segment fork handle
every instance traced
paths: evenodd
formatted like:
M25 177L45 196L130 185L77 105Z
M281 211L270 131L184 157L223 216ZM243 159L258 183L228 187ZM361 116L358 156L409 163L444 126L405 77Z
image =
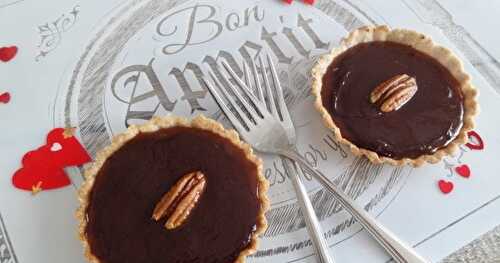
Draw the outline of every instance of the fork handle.
M294 150L281 152L279 153L300 163L302 167L304 167L311 171L314 177L327 189L332 193L337 201L362 225L383 248L389 253L396 262L401 263L428 263L428 261L416 253L414 249L396 237L396 235L382 225L373 217L340 189L338 189L336 185L322 173L314 168L299 154Z
M326 242L321 226L315 213L314 209L308 196L307 191L301 179L304 175L303 176L302 170L297 162L292 159L283 156L283 160L285 164L285 168L287 172L291 177L297 196L299 205L308 231L317 253L317 255L321 263L334 263L333 259L329 256L329 248ZM293 169L289 169L289 164L290 160L293 164Z

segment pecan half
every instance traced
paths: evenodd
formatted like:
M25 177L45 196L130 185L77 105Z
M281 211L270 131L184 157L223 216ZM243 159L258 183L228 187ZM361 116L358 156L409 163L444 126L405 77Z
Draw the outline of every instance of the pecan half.
M380 84L371 92L370 97L370 102L379 105L381 112L389 112L397 110L405 104L414 96L418 89L417 84L415 78L411 77L406 74L401 74L393 77L387 80Z
M164 217L168 217L165 226L168 229L173 229L178 227L184 223L195 207L204 191L206 187L206 180L204 174L198 171L184 175L181 179L179 179L176 183L162 198L156 206L153 212L152 218L157 221Z

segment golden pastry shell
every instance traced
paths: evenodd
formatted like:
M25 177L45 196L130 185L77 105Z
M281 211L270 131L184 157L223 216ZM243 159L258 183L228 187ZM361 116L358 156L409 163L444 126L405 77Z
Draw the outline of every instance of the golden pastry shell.
M478 93L475 87L471 84L470 77L465 71L461 61L452 51L433 42L430 37L412 30L402 29L390 29L386 26L377 26L373 27L363 27L355 30L342 40L339 46L335 48L329 53L320 57L316 63L312 70L312 93L315 98L315 107L322 117L324 124L333 131L337 139L342 143L348 146L355 156L366 156L372 163L388 163L394 165L404 165L409 164L416 167L423 165L425 163L437 163L445 156L453 154L457 150L459 146L467 141L467 132L471 131L474 127L474 116L478 113L479 108L476 100ZM359 44L374 41L388 41L407 45L434 58L446 68L459 83L463 97L464 109L463 124L457 136L448 144L432 154L426 155L422 155L416 158L412 158L394 159L380 155L373 151L359 147L343 137L339 128L328 112L323 106L321 95L322 83L323 77L329 66L335 58L347 50Z
M143 125L132 125L124 132L114 137L111 144L103 149L97 154L94 163L84 172L85 181L79 191L79 196L80 206L77 211L76 216L79 221L79 237L83 244L85 255L90 262L95 263L100 263L99 259L92 254L88 241L85 234L85 230L87 223L86 210L88 206L89 199L89 194L93 186L95 177L107 159L116 151L133 138L140 133L148 133L157 131L162 129L181 126L182 127L190 127L210 131L226 139L245 152L247 159L256 164L258 171L258 195L261 205L256 224L257 226L255 231L252 235L251 240L246 248L241 251L235 262L236 263L244 263L247 256L255 252L258 246L258 236L262 234L267 228L267 222L265 214L269 207L269 201L267 196L267 192L269 185L262 172L263 168L262 160L254 154L252 148L248 144L241 141L237 133L233 130L227 130L219 123L213 120L200 115L190 120L180 117L171 116L167 117L155 117Z

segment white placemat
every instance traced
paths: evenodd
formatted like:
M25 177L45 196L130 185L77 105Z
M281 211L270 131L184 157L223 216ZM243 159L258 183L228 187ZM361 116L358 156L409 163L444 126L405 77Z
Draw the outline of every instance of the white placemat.
M1 124L8 128L0 139L0 192L1 231L0 236L0 262L84 262L79 242L75 239L76 223L72 215L77 205L75 191L81 180L79 169L70 169L73 186L58 190L43 192L35 197L11 187L10 176L19 166L21 155L43 143L45 132L56 126L77 125L82 144L93 154L109 141L109 137L126 128L126 122L135 123L153 115L176 114L188 116L202 112L216 118L221 117L212 100L198 83L198 77L218 59L224 59L237 69L247 57L263 51L270 53L279 63L280 76L288 93L295 123L299 125L300 149L312 164L325 171L381 221L420 252L435 261L440 260L498 224L500 219L497 184L500 179L493 173L495 160L499 156L498 117L498 63L467 29L456 23L445 6L433 0L407 0L399 2L318 1L313 8L296 2L291 7L272 0L227 2L219 0L187 1L71 1L44 3L26 0L16 1L0 1L0 23L6 27L0 38L0 46L15 43L21 48L15 61L0 65L0 86L11 86L12 102L0 108ZM366 160L353 158L322 126L308 96L308 70L316 54L327 52L349 30L365 24L388 24L394 27L408 27L431 35L436 41L453 49L461 56L481 93L482 110L476 131L487 144L483 151L475 151L464 146L457 156L447 158L446 162L417 169L370 165ZM274 205L268 215L270 227L263 237L259 250L249 262L316 262L290 186L279 160L266 156L266 174L272 185L270 194ZM308 188L337 262L385 262L389 257L313 180L306 178ZM450 256L445 262L493 262L498 256L498 229ZM456 189L449 195L442 195L436 186L439 179L453 180ZM468 164L474 172L470 179L463 179L452 172L455 166ZM153 92L143 100L134 101L134 95ZM132 93L130 76L137 76Z

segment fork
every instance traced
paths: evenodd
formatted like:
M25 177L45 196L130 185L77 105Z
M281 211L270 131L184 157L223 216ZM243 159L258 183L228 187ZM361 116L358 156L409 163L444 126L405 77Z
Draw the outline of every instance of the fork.
M290 140L287 136L287 130L295 129L292 122L284 117L283 112L288 112L274 65L268 54L267 58L273 84L275 88L277 100L275 100L270 87L270 82L260 57L262 78L266 90L269 109L251 92L249 86L237 76L230 66L223 62L224 66L236 84L245 95L245 97L241 95L234 85L223 75L225 87L233 93L234 97L229 95L212 73L209 74L222 92L228 103L234 110L232 111L210 83L205 80L206 85L217 103L233 125L240 133L244 139L249 141L257 151L278 154L293 159L312 172L313 176L327 189L333 194L336 199L372 236L392 257L397 263L424 263L428 261L416 253L414 249L402 241L373 217L340 189L322 173L314 168L298 153L295 140ZM259 97L264 100L259 80L256 74L255 63L253 63L254 79Z
M278 111L278 108L274 104L274 96L269 84L269 80L265 74L262 74L266 89L267 101L264 97L262 89L257 74L255 62L252 69L254 74L258 99L256 97L249 101L245 100L238 90L234 87L224 74L220 73L221 81L210 71L209 74L212 80L221 92L223 96L228 102L227 104L208 80L203 79L208 89L223 112L240 134L245 141L249 143L258 151L267 153L276 154L275 152L269 150L262 142L271 134L278 135L283 141L277 142L289 144L296 139L295 129L285 128L291 126L284 126L279 123L280 119L292 123L288 111ZM290 176L297 194L298 201L306 226L318 255L319 261L323 263L335 263L329 255L328 246L319 222L315 214L314 209L308 196L306 189L299 177L304 177L301 170L295 161L293 161L293 172L288 161L291 160L284 156L281 156L285 170ZM246 95L251 94L249 89L249 74L247 65L244 63L244 70L246 82L248 85L243 87ZM232 85L228 88L239 100L233 99L223 86L222 82L226 85ZM234 73L228 64L224 62L222 64L229 74L233 75ZM284 105L284 100L281 92L277 92L277 99ZM262 122L269 129L263 130L254 125ZM261 68L265 68L262 58L259 56ZM228 104L236 111L236 116L227 105ZM238 108L238 104L242 105L243 109ZM246 115L245 111L250 114L250 118Z
M307 191L301 179L305 177L301 168L298 163L294 160L281 155L282 161L287 174L291 175L292 182L297 195L298 202L305 221L306 227L311 237L318 255L320 262L326 263L335 262L329 255L329 249L320 224L308 195ZM282 89L279 81L275 81L274 77L278 75L273 71L272 81L278 85L273 85L274 89L270 89L269 80L266 74L262 71L262 77L266 87L267 100L264 99L264 94L257 75L257 70L254 62L252 65L252 75L254 76L255 92L258 96L261 102L265 102L269 111L275 118L275 120L287 123L292 123L288 110L283 110L275 105L273 91L276 96L276 100L285 105ZM292 125L281 125L285 129L286 135L291 142L296 141L296 132ZM244 62L243 69L245 83L248 88L252 87L248 66ZM266 69L261 56L259 56L260 69ZM223 65L229 73L231 68L223 61ZM290 166L288 161L291 161L293 166L293 172ZM268 63L271 64L273 63L267 55Z

